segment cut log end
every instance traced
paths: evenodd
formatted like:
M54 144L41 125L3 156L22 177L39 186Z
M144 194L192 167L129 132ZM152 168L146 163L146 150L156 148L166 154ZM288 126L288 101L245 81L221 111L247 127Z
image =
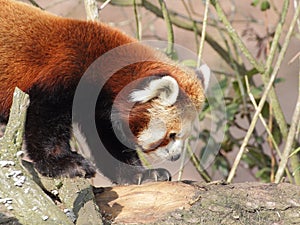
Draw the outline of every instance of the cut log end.
M197 188L191 185L179 182L159 182L157 183L148 183L141 185L119 186L103 188L101 193L96 194L96 202L106 219L118 223L147 223L155 221L164 216L164 215L177 209L186 209L190 208L192 202L196 199L195 195Z

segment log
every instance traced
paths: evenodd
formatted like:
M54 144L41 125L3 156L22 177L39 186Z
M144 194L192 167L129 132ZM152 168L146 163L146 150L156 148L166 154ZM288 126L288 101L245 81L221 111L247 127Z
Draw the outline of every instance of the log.
M138 185L109 187L101 189L99 193L95 192L96 197L96 201L103 215L107 220L116 224L208 224L212 225L227 224L300 224L300 187L288 183L274 184L251 183L229 184L211 184L175 182L161 182L157 183L150 183L137 186Z

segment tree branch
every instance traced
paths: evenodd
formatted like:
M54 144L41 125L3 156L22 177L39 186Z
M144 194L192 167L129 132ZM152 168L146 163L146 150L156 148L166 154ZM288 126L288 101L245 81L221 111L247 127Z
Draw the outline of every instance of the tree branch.
M29 105L29 97L19 89L16 88L14 95L10 116L4 136L0 140L1 167L0 174L1 183L0 188L0 198L7 203L6 208L9 211L23 224L32 224L32 220L38 222L36 223L57 224L59 220L63 224L72 224L62 211L58 209L48 196L47 197L40 187L29 177L27 172L20 166L17 152L21 150L23 137L25 119L27 106Z
M17 221L25 225L32 225L33 221L37 224L72 224L76 221L78 225L87 223L93 225L97 225L102 224L102 218L96 205L92 189L89 180L81 178L71 179L55 179L39 176L31 163L24 161L20 164L21 161L19 152L22 146L25 119L26 117L26 110L29 103L29 99L27 94L23 93L20 89L16 88L14 95L10 116L4 136L0 140L0 154L1 158L0 163L0 178L1 182L0 189L0 203L5 204L5 211L0 210L0 221ZM54 204L54 200L59 201L60 208ZM53 197L52 201L49 196Z
M170 17L166 4L165 0L159 0L160 5L161 7L161 11L163 15L164 20L166 24L167 31L167 35L168 43L166 53L169 57L174 58L173 56L174 54L174 33L171 20Z
M99 15L99 9L97 4L95 0L84 0L85 8L87 16L87 20L95 21L99 21L100 20Z

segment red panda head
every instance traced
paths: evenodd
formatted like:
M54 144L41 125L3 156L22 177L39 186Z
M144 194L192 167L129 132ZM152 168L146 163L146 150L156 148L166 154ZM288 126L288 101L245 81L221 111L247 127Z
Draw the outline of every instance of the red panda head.
M144 152L154 154L160 158L175 161L180 157L186 139L190 136L193 125L204 101L204 88L207 84L207 79L202 79L208 77L210 72L207 66L203 65L200 69L200 75L204 75L202 78L196 75L193 71L185 70L173 65L169 65L171 69L168 74L153 78L141 87L130 92L130 101L136 104L131 108L129 126L135 137L135 142Z

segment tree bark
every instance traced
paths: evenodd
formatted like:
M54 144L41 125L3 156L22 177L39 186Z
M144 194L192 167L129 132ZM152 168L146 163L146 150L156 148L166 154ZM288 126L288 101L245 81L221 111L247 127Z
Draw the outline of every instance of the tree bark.
M4 135L0 140L0 178L1 182L0 187L0 224L22 224L26 225L41 224L75 224L102 224L102 219L95 201L91 186L88 180L79 178L75 179L54 179L42 177L35 171L31 163L21 160L20 153L22 145L27 106L29 105L29 99L27 94L16 88L11 109L10 117Z
M300 224L300 187L286 183L276 184L249 183L231 184L226 185L222 184L211 184L172 182L163 182L159 183L151 183L138 186L134 185L104 188L101 193L96 194L96 200L100 208L106 219L112 221L117 224L136 223L157 224L207 224L212 225L227 224L249 224L253 225L264 224Z
M66 217L62 211L58 209L48 196L46 196L39 186L31 179L29 179L28 174L20 165L20 154L17 152L21 150L22 145L24 126L26 115L26 110L29 104L29 100L28 96L16 87L15 91L9 120L4 135L0 140L1 157L0 164L1 167L0 174L1 183L0 188L0 202L2 203L1 207L5 213L0 213L0 221L5 221L5 224L10 223L9 216L12 215L17 218L13 219L14 223L29 224L33 221L48 224L52 224L56 221L60 221L64 224L72 224L70 220Z

